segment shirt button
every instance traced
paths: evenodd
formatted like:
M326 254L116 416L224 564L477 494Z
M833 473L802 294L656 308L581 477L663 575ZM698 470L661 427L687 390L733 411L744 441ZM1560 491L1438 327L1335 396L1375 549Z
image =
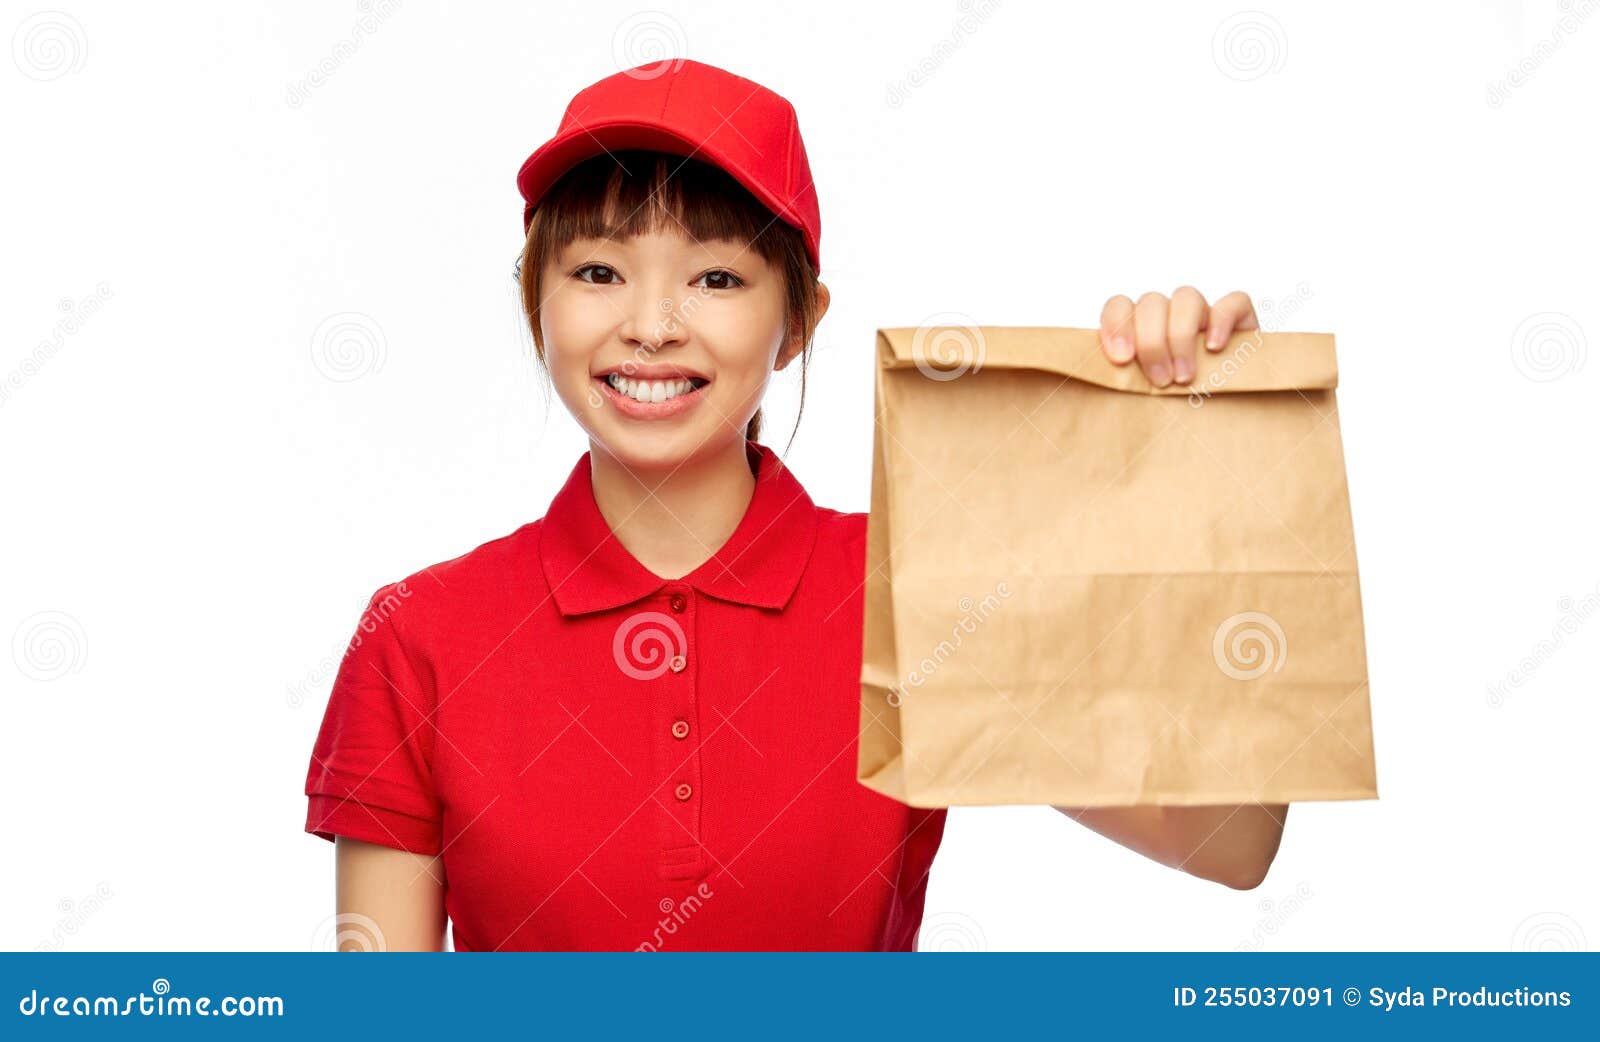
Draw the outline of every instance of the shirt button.
M692 789L690 785L686 783L680 783L676 786L675 793L676 799L680 801L687 801L692 794Z
M674 738L682 740L687 737L690 731L690 724L686 721L681 719L676 721L672 724L671 731Z
M670 604L671 610L675 613L683 613L687 605L687 599L681 594L673 594L670 600Z
M676 673L682 672L686 667L686 658L682 654L673 656L670 662L670 669Z

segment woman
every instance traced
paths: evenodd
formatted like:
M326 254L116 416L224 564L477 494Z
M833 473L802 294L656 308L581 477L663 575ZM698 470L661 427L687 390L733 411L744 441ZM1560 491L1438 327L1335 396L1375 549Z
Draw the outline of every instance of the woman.
M866 517L818 507L760 436L760 402L774 371L804 364L830 292L818 279L820 218L793 107L765 88L710 66L684 62L618 73L575 96L557 133L519 173L527 234L519 276L536 346L558 396L591 441L543 519L377 591L339 671L307 775L308 831L337 842L338 905L348 946L436 951L449 918L455 949L912 949L946 812L908 808L855 782ZM1139 853L1231 887L1255 887L1276 853L1286 806L1057 808ZM1101 314L1102 346L1119 365L1135 359L1156 385L1192 380L1199 333L1213 349L1256 322L1248 297L1234 293L1212 306L1188 286L1172 296L1112 297Z

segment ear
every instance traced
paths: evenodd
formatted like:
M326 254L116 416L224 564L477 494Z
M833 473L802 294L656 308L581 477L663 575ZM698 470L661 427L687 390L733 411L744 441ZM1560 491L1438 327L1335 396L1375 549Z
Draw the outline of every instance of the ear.
M789 335L781 347L774 364L774 371L782 370L801 354L805 345L799 329L791 328ZM819 326L829 307L831 295L827 286L819 280L816 285L817 322Z

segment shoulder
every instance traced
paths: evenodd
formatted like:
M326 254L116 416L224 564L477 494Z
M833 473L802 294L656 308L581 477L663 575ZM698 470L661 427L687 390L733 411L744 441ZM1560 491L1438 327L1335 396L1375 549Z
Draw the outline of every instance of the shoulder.
M817 507L816 512L819 529L819 541L830 540L837 542L864 542L868 515L864 512L842 512L831 508Z
M485 542L458 556L426 565L380 587L372 596L369 610L395 616L398 630L414 638L424 639L440 626L455 628L458 624L492 615L497 605L525 606L548 594L538 555L539 535L543 521L528 522L511 532Z
M817 507L816 511L817 529L816 553L824 558L829 565L858 573L864 569L866 548L867 514L842 512L831 508Z

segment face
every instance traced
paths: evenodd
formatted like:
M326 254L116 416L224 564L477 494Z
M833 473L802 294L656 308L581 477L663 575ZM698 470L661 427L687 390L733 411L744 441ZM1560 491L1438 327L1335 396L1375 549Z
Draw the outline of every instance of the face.
M633 470L670 470L699 458L711 458L743 440L745 427L760 403L772 371L786 367L802 346L798 337L787 337L784 273L753 250L732 241L696 242L676 229L646 233L627 240L581 239L560 250L541 273L540 325L547 369L563 403L599 447Z

